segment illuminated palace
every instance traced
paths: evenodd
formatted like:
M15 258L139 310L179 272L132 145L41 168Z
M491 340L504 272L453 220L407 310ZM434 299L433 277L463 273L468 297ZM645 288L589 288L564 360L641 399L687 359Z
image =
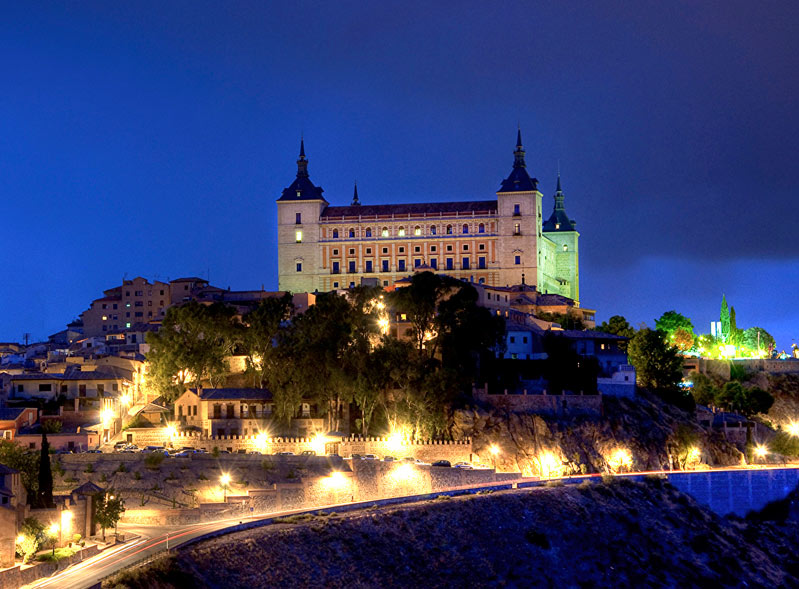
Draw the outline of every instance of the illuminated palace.
M554 197L554 210L545 223L542 214L542 193L537 190L538 180L529 176L519 130L512 169L492 200L373 205L361 204L356 189L350 206L331 206L322 196L323 189L311 183L303 142L301 146L296 179L277 200L278 224L279 289L294 292L327 291L361 284L364 278L375 279L379 285L388 286L417 270L429 270L492 286L534 284L539 292L559 294L579 302L578 234L574 221L566 215L559 176Z

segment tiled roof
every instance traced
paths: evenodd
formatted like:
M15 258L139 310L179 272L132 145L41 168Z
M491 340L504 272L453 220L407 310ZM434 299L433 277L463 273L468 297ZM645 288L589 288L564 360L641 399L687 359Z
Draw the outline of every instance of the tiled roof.
M176 279L170 281L170 283L189 282L200 282L207 283L208 281L204 279L197 277L185 277Z
M445 214L481 212L496 212L498 208L496 200L479 201L438 202L377 205L329 206L324 209L320 217L324 218L370 216L391 215L398 216L420 214L434 215L441 213Z
M594 339L596 340L601 339L619 341L627 341L629 338L623 336L596 331L588 330L584 331L574 330L557 330L552 332L553 334L571 339Z
M272 393L266 389L248 388L221 388L217 389L203 389L200 398L203 400L254 400L267 401L272 399ZM196 393L196 389L190 389Z

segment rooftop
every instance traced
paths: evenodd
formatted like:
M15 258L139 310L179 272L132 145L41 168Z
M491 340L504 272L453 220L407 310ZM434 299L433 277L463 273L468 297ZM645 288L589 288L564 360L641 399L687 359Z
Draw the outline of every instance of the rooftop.
M482 201L466 201L375 205L327 206L321 214L322 219L327 219L347 217L390 217L419 215L420 216L440 216L447 213L451 214L462 213L472 214L483 213L497 213L497 200L486 200Z
M248 388L220 388L216 389L203 389L200 395L201 400L241 400L268 401L272 400L272 393L266 389ZM196 389L191 390L196 393Z

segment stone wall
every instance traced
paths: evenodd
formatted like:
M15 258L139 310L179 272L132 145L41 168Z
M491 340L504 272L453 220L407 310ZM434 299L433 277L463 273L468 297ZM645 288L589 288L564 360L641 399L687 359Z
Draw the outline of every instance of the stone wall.
M281 452L291 452L299 454L305 451L314 451L319 455L329 453L347 457L357 454L373 454L380 457L393 456L397 458L412 457L428 462L439 460L448 460L453 463L473 460L471 440L453 441L442 441L438 440L397 442L386 438L365 437L331 438L321 443L315 439L305 438L272 438L260 439L256 436L207 436L197 433L179 433L171 439L167 434L165 428L131 428L125 431L126 438L139 447L169 445L175 448L185 447L202 448L210 452L215 448L232 452L247 452L256 451L266 454L275 454ZM569 396L569 400L583 397Z
M24 585L30 584L38 580L52 575L61 570L65 569L73 564L96 555L99 551L98 546L92 545L69 557L63 558L56 563L50 562L44 562L24 568L17 566L0 571L0 589L15 589Z
M799 374L799 361L791 360L749 359L722 360L699 358L685 358L684 363L684 372L687 376L693 370L704 374L721 376L725 380L729 380L731 363L742 367L750 373L764 372L770 374Z
M475 399L489 404L494 407L510 411L563 415L585 414L602 415L602 395L586 395L564 394L559 395L541 394L489 394L483 389L475 389L474 394Z
M708 507L720 515L732 513L743 516L752 510L759 510L772 501L784 499L799 483L799 468L786 468L755 470L735 470L680 473L672 473L668 475L669 482L681 491L690 495L699 503Z

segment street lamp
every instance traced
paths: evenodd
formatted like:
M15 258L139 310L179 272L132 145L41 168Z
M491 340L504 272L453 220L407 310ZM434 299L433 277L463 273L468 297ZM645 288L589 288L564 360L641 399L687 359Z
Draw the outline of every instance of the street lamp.
M230 475L225 473L221 475L220 480L221 485L223 489L223 501L226 502L226 495L227 487L230 481Z
M757 445L754 449L755 456L758 458L765 458L768 452L768 449L763 445Z
M57 542L59 530L59 526L57 523L53 523L48 530L49 535L52 546L52 552L53 558L55 555L55 547Z
M496 444L492 444L489 448L489 452L491 453L494 470L496 470L496 465L497 457L500 452L500 448Z

